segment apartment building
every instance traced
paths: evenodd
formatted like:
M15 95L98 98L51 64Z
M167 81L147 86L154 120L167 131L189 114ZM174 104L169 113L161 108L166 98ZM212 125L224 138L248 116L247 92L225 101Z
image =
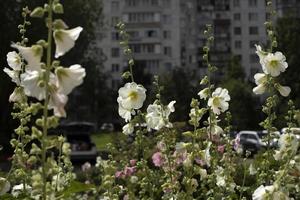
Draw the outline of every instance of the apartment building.
M253 75L261 70L255 50L255 44L259 44L263 46L267 45L267 37L264 23L267 17L265 0L103 0L104 10L104 15L109 25L105 32L105 37L100 44L107 56L107 60L105 64L105 70L111 74L111 79L108 84L113 88L117 88L121 82L120 75L127 65L126 60L119 45L119 36L113 26L120 20L125 22L127 30L131 36L130 43L137 66L143 67L145 71L151 74L160 74L171 70L175 67L182 67L194 70L200 77L204 75L207 69L202 57L203 53L202 49L205 44L206 40L203 33L207 24L211 24L213 28L215 40L211 52L211 62L220 68L217 74L216 78L222 78L225 72L224 68L234 55L239 59L248 79L253 80ZM292 14L300 17L300 0L273 0L276 9L280 17Z
M180 16L177 14L180 13L180 7L179 0L103 0L104 10L104 15L109 26L108 25L105 31L104 38L99 45L104 49L104 53L106 53L107 59L105 63L105 70L110 73L111 79L108 83L108 85L117 90L121 82L121 74L127 66L127 60L122 51L119 45L119 35L115 29L115 25L121 20L126 24L126 29L130 36L129 46L132 49L136 67L143 67L146 73L155 74L160 74L171 70L175 67L180 66L181 57L180 56Z

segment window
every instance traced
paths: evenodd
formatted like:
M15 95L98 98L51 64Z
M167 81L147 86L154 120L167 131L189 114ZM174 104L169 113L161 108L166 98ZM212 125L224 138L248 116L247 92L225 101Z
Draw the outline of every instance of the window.
M170 7L171 5L171 0L162 0L162 5L165 7Z
M248 3L250 7L256 7L257 5L257 0L248 0Z
M128 16L128 22L134 23L138 23L153 22L159 21L159 13L147 12L144 12L140 13L129 13Z
M248 16L249 21L257 21L258 19L258 13L249 13Z
M249 48L255 48L255 44L259 44L259 41L255 40L251 40L249 43Z
M162 16L163 20L162 18L164 24L171 24L172 21L171 16L172 15L164 15Z
M117 1L112 1L111 4L111 10L114 11L119 11L119 2Z
M240 0L233 0L233 6L236 7L240 7Z
M111 39L114 41L118 41L120 39L119 34L118 32L112 32L111 35Z
M258 33L258 27L254 26L250 26L252 27L249 27L249 34L252 35L257 35Z
M125 2L126 6L133 6L134 7L138 5L138 1L140 0L126 0Z
M139 37L139 32L137 31L128 31L128 33L130 37L131 41L133 39L138 39Z
M163 38L166 39L171 39L171 31L163 31Z
M236 43L234 44L236 49L241 49L242 47L242 41L238 40L234 42Z
M241 27L234 27L234 34L237 35L241 35L242 29L241 31Z
M256 63L257 61L257 55L255 54L250 54L249 57L250 63Z
M145 32L147 37L150 38L154 38L158 36L158 32L155 30L148 30Z
M235 21L239 21L241 18L241 17L240 13L234 13L234 19Z
M171 47L164 47L164 55L170 56L171 58L172 54L172 50Z
M119 57L120 55L120 49L118 48L112 48L111 51L111 56L114 57Z
M111 25L112 27L116 26L119 22L120 21L119 17L112 17L111 20Z
M114 72L119 72L120 69L118 68L120 68L119 65L120 64L112 64L112 66L111 71Z
M114 79L113 78L111 84L113 89L118 89L120 85L120 80Z
M242 60L242 55L238 54L239 55L235 55L235 56L240 63Z

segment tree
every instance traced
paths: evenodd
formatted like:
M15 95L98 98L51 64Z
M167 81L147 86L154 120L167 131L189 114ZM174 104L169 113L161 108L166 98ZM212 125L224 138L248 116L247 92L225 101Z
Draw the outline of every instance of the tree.
M252 86L250 83L245 81L245 74L237 58L233 57L228 65L224 80L222 83L222 87L227 88L231 97L229 109L233 116L232 120L233 127L237 130L252 130L259 129L258 125L261 117L259 113L260 108L257 100L253 97Z

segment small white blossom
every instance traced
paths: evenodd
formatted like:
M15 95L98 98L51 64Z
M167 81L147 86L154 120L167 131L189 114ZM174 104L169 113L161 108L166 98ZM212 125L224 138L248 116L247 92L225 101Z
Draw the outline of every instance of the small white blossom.
M18 87L16 88L15 88L13 92L9 97L9 102L21 102L23 99L24 91L23 93L23 88L19 87Z
M127 83L122 87L118 90L119 96L116 101L119 103L119 115L127 121L131 121L131 114L135 114L134 109L140 109L143 105L144 100L145 102L146 96L146 90L143 86L139 85L138 85L134 82L130 82L132 83Z
M269 74L273 77L277 77L280 73L285 71L288 66L285 56L280 52L276 52L275 54L271 53L270 53L263 59L263 63L262 68L264 72L264 73Z
M266 89L267 89L266 87L267 75L263 73L256 73L254 76L255 82L257 85L257 87L253 88L253 92L256 94L261 94L265 93Z
M56 45L55 59L63 55L73 48L75 44L75 42L78 38L80 34L83 29L82 27L78 27L68 30L61 29L55 30L53 34Z
M202 99L206 100L208 98L209 94L209 88L206 88L202 90L197 94L201 97L199 98Z
M10 52L7 55L7 60L8 64L12 69L16 71L20 71L21 69L21 67L22 63L21 58L18 53L17 53L14 51Z
M299 146L299 143L295 135L291 133L286 133L281 135L278 144L279 142L279 152L277 149L274 156L275 160L279 160L282 159L282 156L287 153L292 154L293 154L298 151L297 150ZM289 150L290 150L290 152L286 152Z
M290 94L291 90L291 88L287 86L283 86L279 84L276 84L275 87L279 92L282 96L286 97Z
M173 112L175 111L174 106L174 105L176 102L177 101L172 101L168 104L169 105L165 107L156 103L152 104L149 105L147 109L146 120L147 126L152 129L159 130L164 127L171 127L172 125L169 121L169 115Z
M12 47L18 49L18 50L23 58L27 61L28 66L27 66L26 70L41 70L41 60L43 53L43 47L39 45L34 45L30 47L25 47L15 44L13 44Z
M17 71L11 70L8 68L4 68L3 70L12 80L12 82L17 83L15 84L20 85L20 81L19 74L21 72Z
M284 192L280 191L276 191L275 187L274 185L266 186L261 185L261 186L256 189L253 194L252 197L253 200L270 200L268 199L277 200L288 200L290 199Z
M49 108L54 110L54 115L58 117L66 117L66 112L64 108L68 100L68 97L64 94L58 92L55 87L54 88L50 88L50 95L49 104Z
M257 171L253 165L252 162L249 167L249 173L250 175L254 175L258 172Z
M125 135L129 135L133 133L134 129L134 126L130 123L126 124L124 127L123 125L122 131Z
M260 45L256 45L255 43L256 51L256 53L259 57L259 61L261 65L263 65L263 61L264 59L268 53L262 50L262 47Z
M21 74L21 86L23 86L24 90L24 92L27 96L34 97L41 101L42 100L45 98L45 93L44 84L42 84L43 79L42 75L42 72L36 71L26 71L25 73Z
M18 184L20 185L16 185L12 187L12 189L11 193L13 197L18 197L24 190L24 184ZM31 186L26 184L25 187L26 192L30 193L32 189L32 188Z
M223 89L219 87L212 93L212 97L208 99L208 106L212 108L213 112L218 115L222 112L225 112L228 108L229 106L228 101L230 101L230 97L227 89Z
M57 82L58 80L57 86L62 93L66 95L68 95L75 87L80 85L83 81L83 79L86 75L85 69L81 67L82 66L77 64L69 67L70 68L58 67L55 71L55 73L57 77Z

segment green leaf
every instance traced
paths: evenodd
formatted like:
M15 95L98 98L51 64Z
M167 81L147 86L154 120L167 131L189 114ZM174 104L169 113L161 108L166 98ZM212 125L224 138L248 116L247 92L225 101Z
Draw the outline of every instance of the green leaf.
M72 194L77 193L83 192L97 188L94 186L96 185L90 184L86 184L76 181L72 181L70 185L70 187L69 187L60 194L59 197L65 197L63 198L70 197Z

